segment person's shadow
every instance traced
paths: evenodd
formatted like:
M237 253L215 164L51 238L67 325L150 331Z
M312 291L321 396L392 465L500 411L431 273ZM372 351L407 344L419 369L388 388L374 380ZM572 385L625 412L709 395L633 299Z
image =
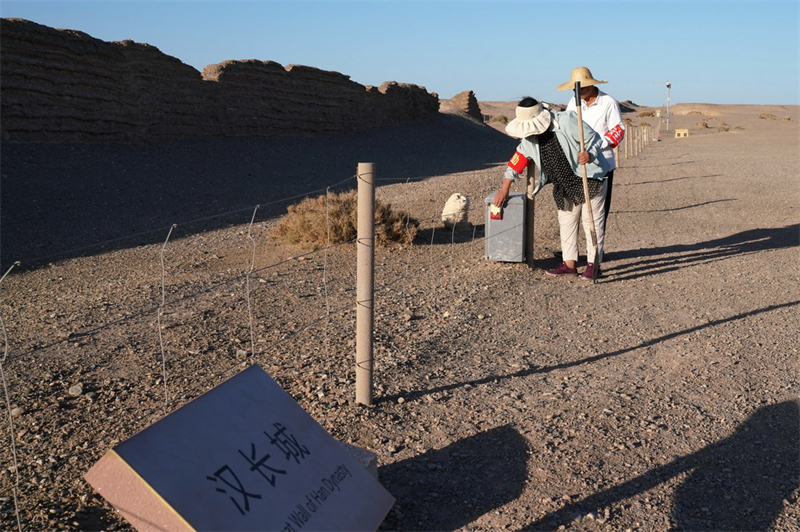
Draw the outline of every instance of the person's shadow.
M658 273L673 271L695 264L719 261L734 256L800 246L800 225L795 224L776 228L760 228L744 231L708 241L688 244L681 244L659 247L618 251L605 254L606 260L612 261L603 271L614 274L614 281L629 280Z
M729 437L623 483L569 504L522 529L526 531L555 530L562 525L568 524L573 517L603 508L643 493L679 475L688 473L688 477L676 490L672 512L672 531L706 530L725 531L764 531L770 529L782 511L785 500L791 499L791 492L800 485L800 409L797 401L792 400L760 408Z
M379 473L381 484L397 499L395 504L379 530L456 530L472 522L482 515L513 501L523 492L527 478L528 443L526 439L511 426L501 426L458 441L442 449L429 451L421 455L381 467Z

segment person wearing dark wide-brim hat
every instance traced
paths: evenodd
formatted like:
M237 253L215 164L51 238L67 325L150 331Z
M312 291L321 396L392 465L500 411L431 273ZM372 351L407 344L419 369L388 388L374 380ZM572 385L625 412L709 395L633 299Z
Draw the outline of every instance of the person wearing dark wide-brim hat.
M604 234L602 229L603 203L605 196L605 179L610 165L602 153L602 137L584 123L579 124L577 114L573 111L554 112L533 98L527 97L521 100L515 110L515 117L506 127L506 131L511 137L519 138L520 142L504 173L503 183L492 204L501 208L508 197L511 184L518 179L529 164L535 164L539 171L539 179L532 193L537 194L548 182L553 184L553 197L557 207L563 260L562 264L546 273L555 276L577 276L577 271L579 227L582 219L587 242L587 267L581 278L592 281L594 264L598 267L597 278L602 255ZM585 165L588 179L589 201L594 214L597 248L596 252L591 240L588 212L582 216L582 211L587 208L585 204L581 165ZM581 152L579 126L583 129L584 148Z
M604 205L604 212L603 225L604 231L610 210L614 172L616 165L614 148L622 142L625 132L619 104L617 100L596 87L608 81L595 79L588 67L577 67L571 71L570 81L562 84L556 88L561 91L573 90L576 81L580 83L581 114L583 121L603 137L603 153L610 164L610 168L607 178L607 190ZM574 96L567 103L566 111L577 111L577 106Z

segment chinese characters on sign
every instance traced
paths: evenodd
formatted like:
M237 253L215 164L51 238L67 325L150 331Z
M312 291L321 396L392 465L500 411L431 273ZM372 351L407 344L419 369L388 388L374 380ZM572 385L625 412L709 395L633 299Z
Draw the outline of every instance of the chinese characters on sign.
M277 475L286 475L288 471L277 467L288 467L274 463L280 461L281 455L270 465L266 463L274 456L267 452L257 459L256 443L250 443L250 452L246 453L241 450L237 451L247 466L237 462L234 467L224 464L211 475L206 476L207 480L215 483L222 482L215 487L216 491L227 495L242 516L251 510L250 499L263 499L263 494L247 490L236 471L243 471L237 466L241 465L249 473L257 472L268 483L271 488L277 488ZM274 431L271 433L264 431L271 452L273 447L283 454L283 462L299 464L306 456L311 454L307 447L300 444L294 435L286 432L287 428L280 423L273 423ZM256 485L251 476L244 478L252 485ZM263 487L263 483L257 483Z
M87 480L140 532L172 531L176 532L250 530L264 530L289 532L377 530L395 500L346 448L338 442L306 412L259 366L253 365L114 447L87 474Z

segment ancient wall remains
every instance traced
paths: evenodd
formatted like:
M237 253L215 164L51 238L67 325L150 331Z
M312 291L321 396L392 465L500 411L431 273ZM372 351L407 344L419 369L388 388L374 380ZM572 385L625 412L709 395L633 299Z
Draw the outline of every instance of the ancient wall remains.
M480 122L483 122L483 114L477 99L473 91L469 90L460 93L451 98L448 102L449 107L465 114Z
M202 73L152 46L129 41L105 42L78 31L59 30L21 19L2 19L0 30L0 127L3 141L43 141L134 142L159 139L222 136L279 136L342 132L426 119L439 112L438 96L416 85L387 82L378 87L360 85L342 74L294 64L286 67L271 61L227 61L205 67Z

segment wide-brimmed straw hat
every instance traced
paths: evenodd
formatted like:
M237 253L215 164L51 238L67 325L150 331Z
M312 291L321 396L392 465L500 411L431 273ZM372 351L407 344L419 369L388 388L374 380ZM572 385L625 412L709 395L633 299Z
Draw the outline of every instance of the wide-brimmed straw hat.
M531 107L523 107L517 106L515 112L516 117L508 123L505 129L510 136L521 139L533 135L541 134L547 130L551 122L551 115L549 109L540 102Z
M593 86L600 84L607 83L607 80L598 80L594 79L590 70L586 67L578 67L572 70L570 81L562 84L557 87L557 90L561 91L566 90L573 90L575 82L579 80L581 87Z

